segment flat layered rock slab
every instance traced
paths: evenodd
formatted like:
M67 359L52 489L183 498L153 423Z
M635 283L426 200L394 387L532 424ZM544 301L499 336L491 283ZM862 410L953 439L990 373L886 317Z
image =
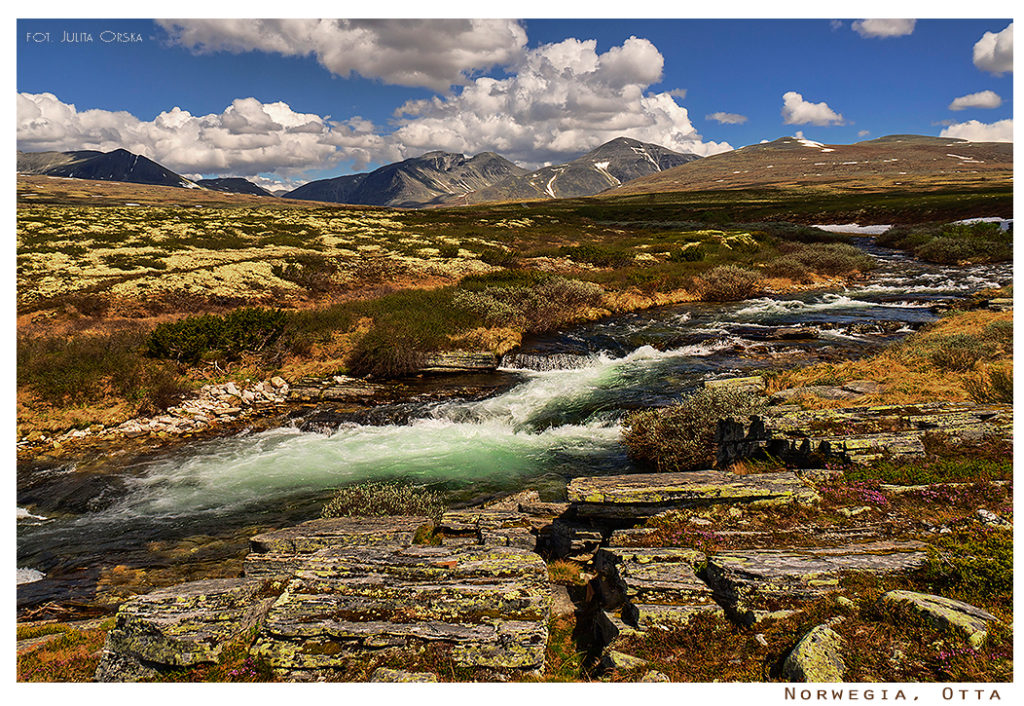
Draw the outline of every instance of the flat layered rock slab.
M366 546L371 547L390 546L398 548L412 545L417 532L422 528L430 525L432 521L424 516L393 516L389 517L351 517L320 519L309 521L296 526L256 535L250 539L250 553L245 559L244 570L246 577L259 578L281 577L291 575L302 557L330 547Z
M96 674L97 681L133 680L144 674L165 668L184 667L217 662L224 644L253 626L267 613L275 596L265 596L263 583L236 579L215 579L188 583L160 590L134 598L122 605L117 614L114 628L108 634L103 655Z
M636 625L637 629L644 631L655 629L671 629L684 626L696 617L703 615L710 615L725 618L725 612L721 607L713 603L697 605L670 605L637 603L623 609L627 622Z
M576 478L568 486L568 497L580 517L598 517L610 519L627 519L647 517L669 509L693 507L724 503L771 505L795 503L811 504L819 500L819 495L792 472L745 475L708 470L685 473L662 473Z
M987 636L989 623L997 621L997 617L985 610L964 602L935 595L899 590L884 593L879 600L880 605L906 609L922 622L941 630L950 630L961 633L975 649L980 648Z
M627 603L691 605L707 604L713 602L711 589L696 574L695 565L705 559L705 555L695 550L679 548L616 548L612 549L601 549L595 556L594 564L598 575L598 589L605 608L615 608Z
M436 528L444 544L458 544L473 543L486 545L515 547L532 550L536 548L537 536L534 532L538 526L549 524L549 520L538 521L530 515L513 510L480 508L447 512L443 515Z
M552 598L545 564L537 554L519 548L472 546L458 546L391 548L345 547L323 550L305 558L286 590L273 606L261 628L254 651L268 660L273 668L284 673L342 667L349 658L382 653L413 657L429 644L445 647L460 666L535 670L543 665Z
M748 611L789 604L795 601L811 600L838 588L841 576L846 572L867 572L875 574L886 574L910 571L923 565L927 556L920 542L880 543L840 547L775 550L727 551L708 558L706 576L718 602L731 610Z

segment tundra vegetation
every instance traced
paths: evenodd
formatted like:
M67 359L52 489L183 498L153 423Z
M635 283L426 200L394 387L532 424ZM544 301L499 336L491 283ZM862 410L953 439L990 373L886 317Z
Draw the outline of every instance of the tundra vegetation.
M774 222L722 225L709 220L648 220L645 209L634 209L626 222L618 205L505 205L431 211L405 211L303 204L231 205L230 194L191 208L152 197L136 206L110 200L111 184L65 184L66 180L45 180L22 188L18 214L18 360L19 422L22 434L117 422L164 409L201 384L282 374L286 377L343 373L389 378L414 372L427 353L449 350L490 350L500 355L517 344L523 335L617 312L694 299L728 300L801 286L826 285L867 270L872 262L841 242L845 238L797 224ZM146 190L180 200L179 190Z

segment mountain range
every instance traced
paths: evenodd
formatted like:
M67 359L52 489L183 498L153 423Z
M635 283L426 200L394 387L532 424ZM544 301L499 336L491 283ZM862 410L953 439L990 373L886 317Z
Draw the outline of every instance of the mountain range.
M435 151L418 157L387 165L371 172L344 176L310 182L286 194L288 198L355 204L402 207L420 207L444 204L454 197L457 198L527 172L510 161L492 152L485 152L467 159L464 155Z
M143 156L120 149L105 153L96 151L17 153L18 173L160 185L294 199L363 205L414 208L461 205L489 202L594 196L626 196L635 194L751 188L838 185L854 187L882 187L929 183L942 180L967 181L1012 178L1013 143L985 143L916 135L893 135L847 145L825 144L798 137L786 137L708 157L675 152L662 146L619 137L569 162L528 171L491 151L472 156L436 151L380 167L374 171L313 181L288 192L271 193L248 180L235 177L192 181Z
M966 180L1004 178L1012 173L1013 143L991 142L970 142L954 138L913 135L891 135L852 144L825 144L798 137L786 137L703 158L697 161L630 181L602 194L609 196L637 194L767 187L789 187L833 185L858 186L904 186L944 179Z

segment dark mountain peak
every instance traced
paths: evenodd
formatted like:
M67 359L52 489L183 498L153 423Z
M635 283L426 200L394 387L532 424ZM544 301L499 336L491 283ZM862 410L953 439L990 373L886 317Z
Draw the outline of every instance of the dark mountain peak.
M20 172L64 177L193 188L193 183L154 161L121 148L106 153L90 150L38 153L18 153L18 168Z
M268 191L246 179L239 177L226 177L222 178L202 179L195 182L198 185L211 190L222 192L267 196L274 195Z

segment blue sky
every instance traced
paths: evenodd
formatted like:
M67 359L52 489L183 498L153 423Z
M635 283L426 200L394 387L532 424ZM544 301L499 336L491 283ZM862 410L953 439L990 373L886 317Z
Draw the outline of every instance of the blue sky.
M258 176L292 183L366 169L433 149L473 153L492 149L528 167L570 159L619 134L705 155L798 132L825 143L846 143L894 133L947 134L975 139L1012 139L1012 71L1006 70L1013 37L1009 19L926 20L855 25L851 20L546 20L488 21L476 26L400 25L266 24L201 20L159 24L148 20L18 20L17 65L19 149L128 149L143 153L184 174ZM91 34L92 42L62 43L64 33ZM958 97L965 109L949 109Z

